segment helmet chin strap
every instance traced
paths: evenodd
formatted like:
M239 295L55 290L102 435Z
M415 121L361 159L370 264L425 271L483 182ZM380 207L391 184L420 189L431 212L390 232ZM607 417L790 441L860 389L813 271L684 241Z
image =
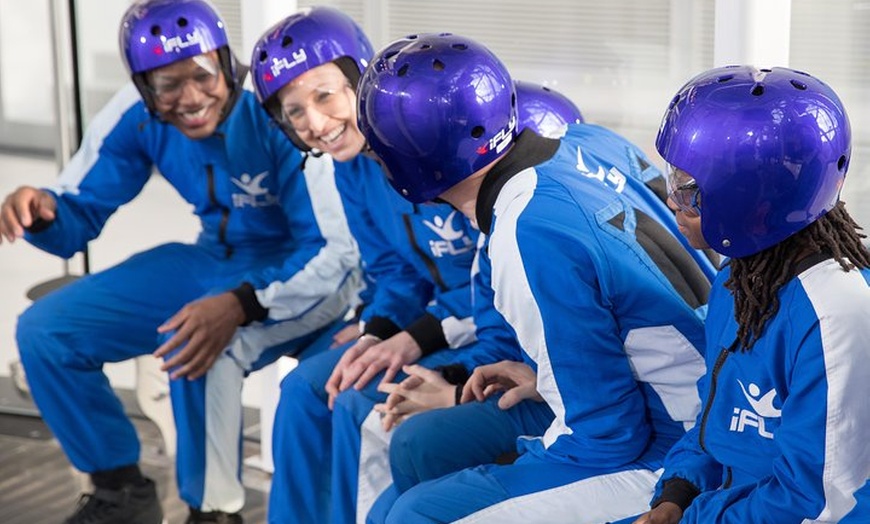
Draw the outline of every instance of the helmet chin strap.
M244 82L250 69L247 65L241 64L227 46L218 49L219 62L225 76L230 93L222 111L218 125L226 119L240 98L243 88Z

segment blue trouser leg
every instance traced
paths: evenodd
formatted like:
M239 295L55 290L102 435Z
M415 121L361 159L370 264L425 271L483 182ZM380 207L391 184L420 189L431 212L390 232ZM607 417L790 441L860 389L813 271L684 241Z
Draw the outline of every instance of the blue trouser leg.
M659 474L641 463L611 468L588 467L557 460L549 460L527 454L520 457L514 464L502 466L493 465L479 466L420 484L406 492L396 501L386 520L387 524L422 524L454 522L467 517L469 521L511 524L524 524L528 522L545 522L555 524L599 524L621 519L640 513L647 507Z
M516 451L517 437L542 435L553 420L554 415L545 403L528 400L520 403L508 410L502 410L497 406L498 397L492 397L483 402L472 402L451 408L435 410L412 417L397 428L390 443L390 464L394 485L382 493L369 513L368 523L383 523L392 505L401 494L419 483L434 479L471 467L495 462L505 454Z
M393 481L400 494L423 481L434 479L469 467L496 462L502 455L516 451L516 439L522 435L535 436L542 435L552 422L554 415L546 404L529 400L520 403L509 410L501 410L497 405L498 397L492 397L483 402L472 402L451 408L435 410L417 415L409 419L396 429L391 441L390 452L390 462Z
M179 436L177 478L181 496L190 506L207 511L237 512L244 505L244 489L241 482L243 416L241 398L242 383L249 370L246 365L265 365L282 354L293 355L301 359L301 365L316 354L326 350L329 344L314 344L321 337L330 337L344 323L337 321L328 326L268 348L249 344L245 340L245 330L239 330L227 352L218 359L206 375L196 380L176 380L169 382ZM246 363L235 354L247 356L250 360ZM292 332L292 326L288 321L287 330ZM254 338L259 337L260 333L253 333Z
M302 362L283 379L273 432L273 459L275 470L273 475L269 499L268 520L271 524L297 523L302 524L309 523L316 524L329 522L329 496L332 432L332 413L327 406L327 396L324 386L337 362L349 345L325 351ZM317 344L330 344L333 331L318 340Z
M366 517L366 524L380 524L385 522L390 510L401 494L394 483L384 489L373 504Z
M379 414L373 410L374 404L384 401L386 396L375 389L384 375L379 374L362 391L348 390L337 396L333 413L333 450L332 501L334 523L362 523L371 506L383 489L390 485L389 454L391 433L384 432L381 427ZM451 363L455 356L451 350L442 350L422 358L418 363L429 368ZM399 381L406 376L400 372L395 381Z
M18 320L17 343L35 401L43 417L75 467L84 472L107 470L138 462L140 449L136 433L102 369L104 363L121 361L154 351L158 347L156 328L187 302L203 294L209 285L197 279L197 272L209 258L176 244L169 244L134 256L113 268L85 277L39 299ZM160 275L160 287L156 288L153 275Z
M225 259L199 246L167 244L134 256L112 268L84 278L38 300L19 319L17 338L21 356L38 408L74 465L87 473L138 463L140 449L137 435L101 368L105 362L116 362L153 352L160 343L156 328L191 301L236 287L242 276L260 264L279 264L285 253ZM241 456L241 385L245 374L285 354L309 355L311 351L300 351L340 316L346 307L341 296L329 297L302 316L279 322L272 321L238 329L228 348L204 377L194 381L171 380L170 387L178 436L177 471L179 491L187 504L205 510L237 511L243 504L244 492L239 479Z

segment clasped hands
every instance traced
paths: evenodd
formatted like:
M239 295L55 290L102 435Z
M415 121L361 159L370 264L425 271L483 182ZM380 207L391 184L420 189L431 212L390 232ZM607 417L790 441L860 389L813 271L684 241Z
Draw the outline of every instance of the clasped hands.
M432 409L450 407L456 404L457 399L456 386L447 382L438 371L432 370L419 365L412 365L401 369L409 376L398 383L383 381L377 389L388 394L386 401L375 405L374 409L382 414L382 426L385 431L389 431L410 416ZM510 361L502 361L498 363L477 367L458 395L459 403L467 403L475 400L482 401L497 393L503 393L498 402L500 408L506 410L523 400L528 399L543 401L536 388L536 375L533 369L522 362Z

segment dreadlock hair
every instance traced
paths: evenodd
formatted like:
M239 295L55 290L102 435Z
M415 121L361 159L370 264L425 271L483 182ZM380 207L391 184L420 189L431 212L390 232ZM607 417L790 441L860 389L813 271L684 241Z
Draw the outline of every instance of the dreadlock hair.
M861 233L862 229L847 212L841 200L832 210L802 230L783 241L758 253L745 257L730 259L731 273L724 286L731 291L735 301L735 317L738 324L737 338L743 351L749 351L762 334L767 322L777 314L780 304L778 292L792 277L797 262L810 255L820 253L830 253L846 272L854 268L862 269L870 267L870 253L861 241L868 235Z

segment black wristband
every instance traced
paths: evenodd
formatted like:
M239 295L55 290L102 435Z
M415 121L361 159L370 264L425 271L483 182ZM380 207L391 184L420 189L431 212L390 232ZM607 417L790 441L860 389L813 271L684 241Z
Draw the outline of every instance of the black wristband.
M453 405L459 405L461 402L462 393L464 388L465 387L461 384L457 384L455 388L455 404Z
M449 346L445 336L439 319L433 315L427 313L422 316L409 325L405 330L415 341L421 349L423 357Z
M255 291L253 287L250 283L245 282L238 287L230 291L239 301L244 312L245 319L241 326L246 326L255 321L263 321L268 315L268 310L264 308L257 299Z
M365 324L364 333L373 335L383 340L385 340L400 332L401 328L388 318L384 317L376 316L368 320Z
M664 502L671 502L677 505L684 511L689 507L694 499L700 494L700 490L692 483L682 478L675 477L664 481L661 494L651 505L652 509Z

